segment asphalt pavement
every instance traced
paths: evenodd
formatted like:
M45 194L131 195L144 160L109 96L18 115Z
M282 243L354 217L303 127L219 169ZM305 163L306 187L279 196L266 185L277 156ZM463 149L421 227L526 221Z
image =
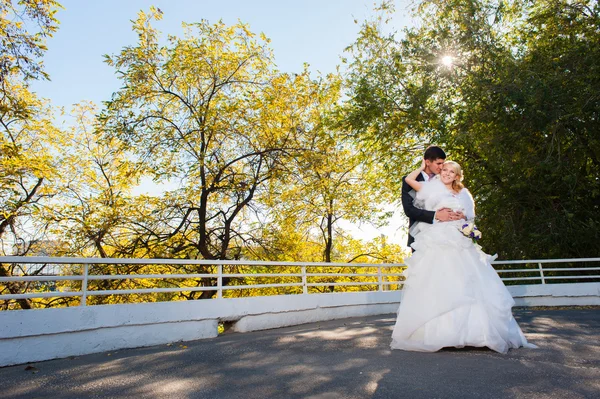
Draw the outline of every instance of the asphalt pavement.
M337 320L251 333L224 333L217 338L143 348L115 351L15 366L0 368L0 398L327 398L600 398L600 307L551 309L515 309L514 313L529 342L539 345L538 349L512 349L505 355L483 348L445 349L434 354L389 350L390 337L394 322L394 315Z

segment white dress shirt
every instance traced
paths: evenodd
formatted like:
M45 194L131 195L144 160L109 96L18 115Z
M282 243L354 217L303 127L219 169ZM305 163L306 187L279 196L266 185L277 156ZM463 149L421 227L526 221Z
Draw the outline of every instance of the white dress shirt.
M424 181L429 181L430 177L429 176L426 172L422 171L421 174L423 175L424 179Z

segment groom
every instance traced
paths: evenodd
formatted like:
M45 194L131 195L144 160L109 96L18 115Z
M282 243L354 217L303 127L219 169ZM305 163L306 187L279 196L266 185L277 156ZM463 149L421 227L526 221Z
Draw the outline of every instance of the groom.
M417 193L405 182L405 175L402 179L402 203L404 211L409 219L409 229L417 221L428 223L443 222L457 220L465 218L461 212L454 212L448 208L443 208L436 211L430 211L415 207L413 203ZM424 153L424 158L426 167L416 179L418 181L427 181L440 173L446 157L445 153L440 147L434 146L429 146ZM408 246L414 251L411 245L414 241L414 237L408 233Z

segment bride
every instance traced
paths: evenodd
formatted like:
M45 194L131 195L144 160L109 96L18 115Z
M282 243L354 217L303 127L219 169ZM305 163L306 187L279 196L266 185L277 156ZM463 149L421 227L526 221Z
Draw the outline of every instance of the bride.
M408 266L401 302L392 336L391 349L433 352L445 347L486 347L501 353L507 353L509 348L536 347L528 343L511 312L514 300L490 263L494 258L486 254L469 238L461 232L461 228L467 223L463 220L449 222L440 222L432 224L418 223L411 228L410 234L416 238L412 246L416 250L406 262ZM470 223L475 218L473 197L461 182L463 177L460 165L452 161L446 161L439 175L427 182L420 182L415 179L425 167L425 163L406 177L405 181L417 192L415 205L422 209L433 210L448 208L463 212Z

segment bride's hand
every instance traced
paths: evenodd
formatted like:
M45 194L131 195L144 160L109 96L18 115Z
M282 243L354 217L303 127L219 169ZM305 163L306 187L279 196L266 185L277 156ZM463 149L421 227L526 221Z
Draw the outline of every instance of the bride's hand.
M418 169L414 170L410 173L404 178L404 181L417 192L420 191L421 187L421 182L420 182L416 180L418 175L425 169L425 161L423 158L421 165L422 166Z

